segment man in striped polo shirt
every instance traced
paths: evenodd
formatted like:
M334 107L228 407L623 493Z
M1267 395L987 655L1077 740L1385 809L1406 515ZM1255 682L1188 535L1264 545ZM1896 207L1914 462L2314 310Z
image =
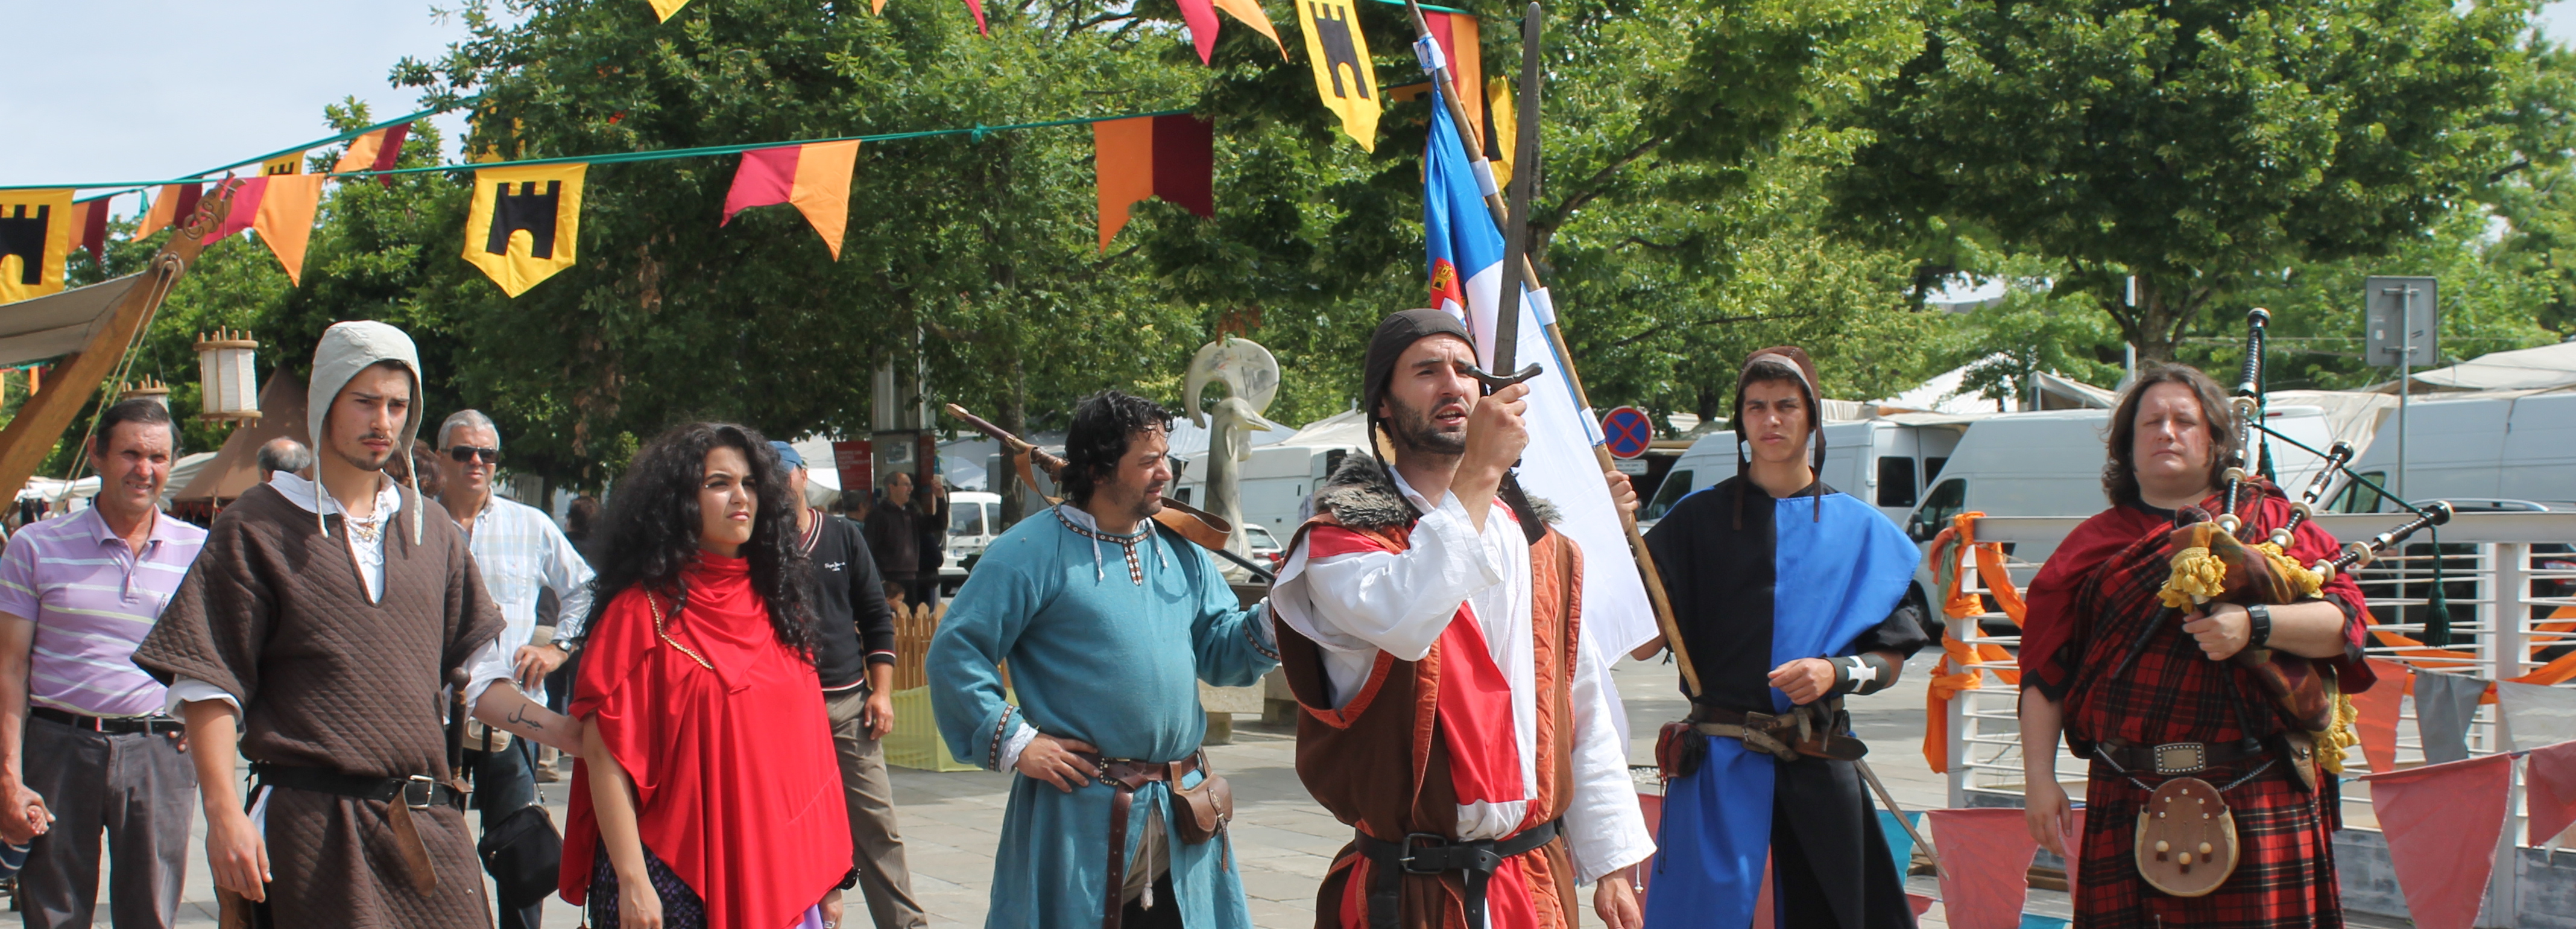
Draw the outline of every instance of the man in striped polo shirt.
M102 831L113 851L109 913L117 929L172 926L181 894L197 782L179 722L163 714L166 689L132 663L131 654L153 626L206 539L205 530L157 511L178 446L176 427L166 408L140 398L112 405L100 418L88 459L102 486L90 510L24 527L0 556L0 837L16 843L41 833L20 876L20 906L29 929L91 926L97 897Z

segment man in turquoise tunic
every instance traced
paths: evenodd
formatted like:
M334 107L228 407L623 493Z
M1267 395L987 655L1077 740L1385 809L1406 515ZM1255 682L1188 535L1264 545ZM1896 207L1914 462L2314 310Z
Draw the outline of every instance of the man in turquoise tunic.
M953 754L995 771L1016 771L995 866L987 927L1249 929L1251 921L1225 833L1193 843L1178 822L1172 788L1197 789L1207 776L1199 749L1206 724L1196 685L1249 686L1279 661L1264 607L1243 608L1209 555L1151 521L1172 474L1167 455L1171 414L1150 401L1110 390L1081 401L1069 429L1062 483L1068 502L1025 519L991 543L951 603L925 658L937 723ZM997 665L1007 661L1018 707L1007 702Z

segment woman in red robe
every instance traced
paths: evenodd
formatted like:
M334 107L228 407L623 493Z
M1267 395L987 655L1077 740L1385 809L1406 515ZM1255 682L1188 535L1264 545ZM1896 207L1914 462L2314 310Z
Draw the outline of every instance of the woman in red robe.
M2019 661L2024 671L2020 710L2029 827L2042 846L2064 857L2069 849L2070 802L2055 778L2060 734L2073 752L2090 760L2075 912L2078 927L2340 927L2342 922L2331 840L2339 802L2333 774L2322 774L2313 790L2295 776L2282 739L2289 726L2254 673L2225 659L2254 645L2308 658L2339 675L2346 692L2369 687L2372 673L2361 659L2363 599L2350 578L2339 574L2315 597L2259 610L2221 602L2168 618L2156 594L2171 574L2169 536L2182 510L2219 511L2218 489L2237 434L2231 409L2214 381L2188 366L2152 366L2140 374L2113 413L2104 484L2113 506L2082 524L2050 555L2029 590ZM2216 785L2235 818L2241 858L2228 879L2205 897L2172 897L2147 884L2132 855L2136 824L2149 793L2165 780L2186 775ZM2292 511L2278 489L2260 481L2260 493L2236 511L2251 528L2244 537L2265 539ZM2311 521L2298 526L2286 553L2302 565L2335 556L2340 546ZM2199 743L2207 768L2161 773L2146 757L2181 743Z
M785 474L763 438L740 426L700 423L674 428L643 449L612 499L597 601L569 715L589 721L582 758L575 770L559 888L567 901L588 906L591 925L612 929L819 929L839 924L841 891L852 883L850 838L828 722L811 658L818 634L800 580L805 571L791 508L761 503L786 499Z

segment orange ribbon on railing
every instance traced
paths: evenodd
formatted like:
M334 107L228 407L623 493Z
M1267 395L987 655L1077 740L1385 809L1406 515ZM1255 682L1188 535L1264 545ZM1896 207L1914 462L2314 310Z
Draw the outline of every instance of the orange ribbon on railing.
M2015 657L1999 644L1980 642L1972 648L1954 633L1960 621L1970 621L1986 612L1981 598L1964 592L1958 565L1962 546L1972 552L1980 579L2005 614L2017 623L2023 620L2027 604L2006 573L2000 544L1975 542L1973 525L1983 512L1959 513L1931 544L1927 565L1940 589L1945 622L1942 637L1943 655L1934 668L1928 688L1927 723L1922 752L1934 773L1947 773L1949 765L1947 709L1952 698L1963 691L1983 688L1982 666L2015 663ZM2021 676L2017 670L1998 670L1994 673L2005 683L2017 685Z

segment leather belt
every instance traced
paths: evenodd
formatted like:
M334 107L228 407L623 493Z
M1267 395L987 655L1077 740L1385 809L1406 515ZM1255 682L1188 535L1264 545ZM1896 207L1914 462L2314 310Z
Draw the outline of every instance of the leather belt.
M1133 791L1150 782L1180 783L1189 774L1200 769L1196 755L1172 762L1148 762L1130 759L1110 759L1075 753L1097 767L1099 782L1114 789L1110 825L1103 929L1120 929L1123 919L1126 872L1126 834L1133 803ZM1167 841L1172 826L1166 822Z
M2243 762L2260 758L2268 751L2260 740L2250 739L2229 743L2178 742L2153 745L2139 745L2120 740L2106 740L2095 745L2094 754L2126 773L2151 773L2164 776L2184 776L2212 769L2234 767Z
M1867 754L1866 744L1848 734L1850 727L1840 696L1832 696L1777 714L1735 710L1693 702L1687 720L1700 734L1739 739L1750 749L1767 753L1783 761L1798 761L1802 756L1844 761L1858 760Z
M136 717L98 717L39 707L29 708L29 715L74 728L113 735L134 734L184 734L186 725L181 721L164 716Z
M415 890L425 895L436 891L437 875L410 812L445 805L462 812L467 795L463 790L422 775L383 777L347 774L326 769L253 762L250 772L262 786L279 787L386 803L388 823Z
M1410 833L1400 842L1388 842L1359 831L1355 846L1371 863L1367 896L1368 919L1371 929L1396 929L1401 918L1401 878L1406 875L1436 875L1451 871L1465 871L1463 902L1467 927L1485 926L1488 880L1504 860L1543 847L1559 838L1561 819L1536 825L1504 839L1456 840L1428 833Z

